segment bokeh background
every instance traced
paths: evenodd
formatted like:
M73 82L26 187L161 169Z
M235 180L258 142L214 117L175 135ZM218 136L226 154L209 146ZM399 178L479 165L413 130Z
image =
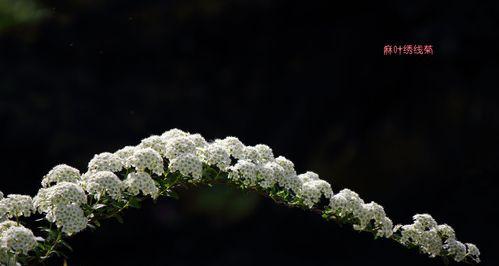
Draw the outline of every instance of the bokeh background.
M0 0L0 189L5 193L36 193L41 177L57 164L66 163L84 171L93 154L137 143L140 139L175 127L213 139L233 135L250 145L265 143L272 147L276 155L282 155L294 161L298 172L313 170L332 183L334 191L347 187L359 192L365 200L381 203L396 223L410 223L412 214L429 212L440 222L452 225L461 241L477 243L482 252L483 265L497 265L497 189L499 146L499 108L496 96L499 58L498 6L484 1L440 3L432 1L354 3L326 1L214 0L139 1L125 0ZM439 259L431 259L386 240L373 241L371 236L325 222L315 215L277 206L262 197L221 187L180 192L180 201L168 199L125 213L124 224L109 220L99 231L81 233L70 241L75 250L70 256L69 265L387 265L443 265ZM432 44L436 52L433 56L383 56L384 44ZM51 265L62 265L61 260L52 260Z

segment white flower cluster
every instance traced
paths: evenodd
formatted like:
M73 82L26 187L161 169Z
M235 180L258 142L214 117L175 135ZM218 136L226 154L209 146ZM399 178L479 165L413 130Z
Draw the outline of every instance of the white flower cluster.
M65 164L60 164L51 169L48 174L43 177L42 182L41 182L43 187L48 187L54 184L55 184L62 182L70 182L75 183L79 182L80 178L80 171L77 169L72 167Z
M184 176L189 176L197 180L201 179L203 169L203 165L200 159L196 155L189 153L184 153L170 160L168 168L172 173L177 171Z
M127 164L127 159L132 156L137 148L133 146L125 146L124 148L120 149L114 153L117 156L121 159L124 164L124 168L125 166L127 168L131 166Z
M235 165L230 167L229 179L240 182L247 186L252 186L256 185L257 177L257 166L253 163L249 161L242 159L237 161Z
M445 224L438 225L431 215L427 214L417 214L413 216L414 224L404 225L395 230L400 230L401 237L398 241L405 245L413 245L417 246L425 253L433 257L443 254L450 256L457 262L461 261L467 257L476 262L480 262L479 257L480 253L477 247L473 244L464 244L456 239L454 230L449 226Z
M26 195L11 194L4 198L0 199L0 219L3 217L11 218L24 216L25 217L29 217L35 210L33 206L33 202L31 197Z
M127 177L123 182L125 189L133 195L138 195L141 191L145 195L149 195L155 199L158 197L159 190L151 176L145 172L136 172L134 173L130 173Z
M202 162L209 165L215 166L224 171L230 166L231 161L229 153L219 144L214 143L206 145L205 147L197 149L197 154Z
M331 197L330 204L331 211L337 216L342 219L352 219L354 229L360 231L369 229L375 231L378 237L391 237L393 233L393 223L386 215L382 206L374 202L368 203L367 204L360 198L358 194L348 189L344 189Z
M215 140L215 142L225 148L229 155L237 159L242 159L244 155L244 152L245 146L239 139L235 137L230 136L223 139L219 139Z
M85 229L88 223L88 219L85 215L80 205L87 203L87 197L84 190L79 183L61 182L48 188L43 188L38 191L38 193L33 200L34 205L40 213L45 213L47 220L56 224L62 231L68 235L72 235Z
M50 222L55 222L58 227L62 228L62 232L66 233L68 235L72 235L79 232L83 230L87 227L88 223L88 219L79 205L75 203L69 204L63 204L55 206L51 211L46 217Z
M41 188L38 192L38 194L34 197L33 202L34 206L39 210L37 211L46 213L51 212L52 208L61 205L65 205L74 203L79 205L83 204L87 202L87 197L82 187L78 184L66 182L61 182L54 186L47 188Z
M99 199L104 196L108 196L115 200L119 200L122 198L122 194L124 187L122 182L113 172L107 171L101 171L97 172L89 172L83 176L82 186L88 193L92 195L97 199Z
M147 138L143 139L139 145L138 146L139 149L144 148L150 148L154 150L160 154L161 156L165 156L166 148L166 141L160 136L159 136L154 135Z
M26 254L35 247L37 243L37 239L34 235L32 231L17 223L12 221L5 221L0 224L0 253L4 253L11 252L15 254ZM0 260L0 264L5 262Z
M141 149L139 148L134 150L133 155L127 158L126 159L126 165L132 166L138 171L144 171L148 170L152 171L155 175L161 175L164 173L163 160L161 156L158 152L151 148L143 148Z
M104 171L117 172L121 171L124 167L122 159L116 155L108 152L103 152L105 153L96 154L91 160L88 165L88 170L92 172Z
M310 180L302 184L301 188L297 194L304 199L304 204L311 208L317 203L318 203L323 195L326 199L330 199L333 193L330 185L328 182L318 179L320 180Z
M372 232L378 237L394 238L404 245L417 246L432 257L440 255L453 257L457 262L468 258L478 263L480 252L474 244L464 244L456 240L454 231L450 226L443 224L439 225L429 214L415 214L413 224L393 227L393 223L386 215L382 206L374 202L366 203L353 191L345 189L334 195L330 184L313 172L309 171L298 175L292 162L282 156L275 157L271 148L263 144L248 147L235 137L226 137L209 143L200 134L191 134L178 129L172 129L160 135L155 135L145 138L136 146L127 146L113 153L106 152L95 155L88 164L88 171L81 176L79 170L64 164L56 165L41 181L43 187L33 199L23 195L8 195L5 199L0 191L0 265L10 265L11 254L25 254L35 247L37 239L30 230L17 223L6 219L29 216L34 212L44 213L47 220L56 224L67 236L81 231L87 227L89 221L83 209L92 198L99 200L105 196L117 201L123 201L128 196L147 195L155 199L160 195L159 186L167 176L164 172L178 173L194 182L203 181L203 172L212 173L211 167L220 170L222 175L238 185L265 191L286 200L291 199L290 204L297 204L303 207L321 209L327 204L326 212L340 221L352 224L355 230Z

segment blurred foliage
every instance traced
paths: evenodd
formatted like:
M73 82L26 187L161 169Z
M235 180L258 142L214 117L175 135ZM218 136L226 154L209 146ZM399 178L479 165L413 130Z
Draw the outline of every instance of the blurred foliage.
M37 1L31 0L0 0L0 32L10 27L20 24L32 22L36 21L46 15L46 10L40 7Z
M252 214L260 200L259 196L253 193L243 193L238 189L224 185L216 184L210 187L202 187L197 191L193 192L190 196L192 199L189 203L188 207L191 212L211 217L219 223L227 223L236 222L241 220Z

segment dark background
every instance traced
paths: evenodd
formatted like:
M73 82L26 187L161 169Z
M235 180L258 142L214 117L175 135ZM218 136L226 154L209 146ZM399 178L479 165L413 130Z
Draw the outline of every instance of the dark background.
M347 187L357 191L366 200L381 203L395 223L410 223L412 214L429 212L440 222L452 225L461 241L477 243L482 252L483 265L497 265L496 215L499 142L499 109L496 97L498 71L498 6L479 1L440 3L432 1L357 3L331 3L315 1L223 0L188 1L128 0L49 0L39 2L46 12L43 18L3 28L0 33L0 114L1 190L5 193L36 193L42 176L56 164L66 163L84 171L93 154L135 144L142 138L176 127L213 139L233 135L250 145L265 143L272 147L276 155L283 155L295 162L297 171L313 170L332 183L335 192ZM443 265L439 259L431 259L386 240L372 240L370 236L323 221L316 215L282 207L258 196L219 187L182 192L180 201L168 199L125 213L125 225L109 220L99 231L79 233L69 241L76 250L70 255L70 265ZM433 56L383 56L384 44L431 44L436 48Z

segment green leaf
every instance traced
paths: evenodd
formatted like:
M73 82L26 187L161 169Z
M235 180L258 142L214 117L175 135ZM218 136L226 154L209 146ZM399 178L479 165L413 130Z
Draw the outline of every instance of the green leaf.
M140 200L135 197L131 197L129 200L128 205L133 208L137 208L137 209L141 207L141 204Z

